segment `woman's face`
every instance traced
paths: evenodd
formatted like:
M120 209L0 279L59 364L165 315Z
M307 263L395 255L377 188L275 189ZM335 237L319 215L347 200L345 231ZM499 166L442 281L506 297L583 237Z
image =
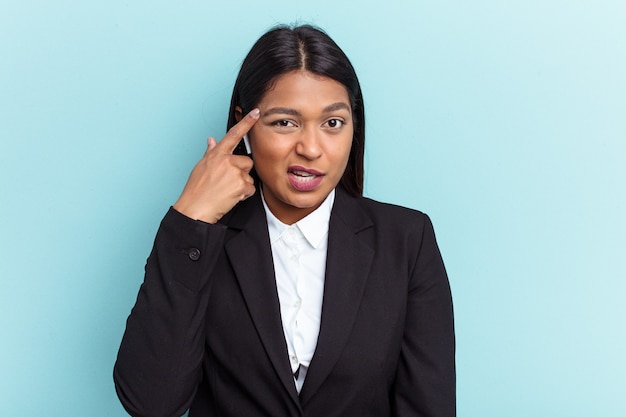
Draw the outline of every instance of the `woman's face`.
M249 133L250 143L255 169L263 184L263 193L267 204L274 215L284 223L293 224L316 209L336 186L342 177L348 162L353 135L352 111L347 90L342 84L332 79L303 71L293 71L279 77L272 88L266 92L259 104L260 118Z

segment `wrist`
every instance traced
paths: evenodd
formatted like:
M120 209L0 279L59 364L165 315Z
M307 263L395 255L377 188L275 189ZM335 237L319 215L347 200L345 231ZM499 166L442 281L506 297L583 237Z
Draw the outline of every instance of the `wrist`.
M181 214L193 220L200 221L211 224L216 224L220 217L209 212L205 206L203 210L199 210L191 206L186 205L178 201L171 207L175 210Z

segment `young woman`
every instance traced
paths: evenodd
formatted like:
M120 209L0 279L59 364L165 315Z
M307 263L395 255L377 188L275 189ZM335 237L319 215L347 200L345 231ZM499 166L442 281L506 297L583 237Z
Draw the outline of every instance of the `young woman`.
M147 264L145 279L127 324L114 371L117 392L125 408L132 416L179 416L190 408L190 417L227 416L317 416L321 417L402 416L445 417L455 416L455 378L453 312L448 281L429 218L420 212L363 198L364 106L358 79L346 55L324 32L309 26L275 28L259 38L244 61L233 91L227 135L218 143L210 137L207 151L192 172L182 194L163 219ZM243 136L249 144L249 157L240 142Z

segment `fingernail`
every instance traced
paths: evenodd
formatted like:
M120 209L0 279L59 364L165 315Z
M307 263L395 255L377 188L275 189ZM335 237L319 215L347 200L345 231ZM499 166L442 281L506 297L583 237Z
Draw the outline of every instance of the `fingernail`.
M256 118L259 116L260 112L261 111L257 108L254 108L249 114L251 117Z

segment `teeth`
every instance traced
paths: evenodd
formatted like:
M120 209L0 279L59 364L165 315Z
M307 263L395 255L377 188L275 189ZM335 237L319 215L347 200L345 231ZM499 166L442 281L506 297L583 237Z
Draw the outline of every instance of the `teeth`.
M316 175L307 172L301 171L291 171L292 175L294 175L299 182L309 182L315 179Z

